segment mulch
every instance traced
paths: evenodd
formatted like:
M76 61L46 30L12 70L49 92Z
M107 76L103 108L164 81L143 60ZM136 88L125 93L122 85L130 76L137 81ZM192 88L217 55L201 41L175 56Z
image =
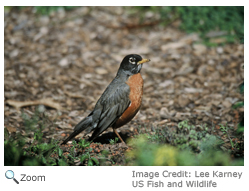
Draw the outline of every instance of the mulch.
M4 21L4 125L10 133L25 132L22 113L32 117L38 105L44 105L45 107L40 106L48 120L44 132L44 139L48 141L52 138L62 140L71 133L74 126L91 112L100 96L107 86L115 76L120 63L124 56L132 53L139 54L143 57L152 60L144 65L141 73L144 79L144 90L143 103L139 113L131 122L119 129L121 136L126 140L145 131L149 133L155 128L159 128L163 126L176 127L179 122L187 119L191 124L198 125L207 124L213 134L220 136L225 141L224 148L231 149L231 145L229 140L220 129L220 125L226 125L229 129L231 139L235 139L235 131L239 122L244 114L244 108L232 109L233 104L239 101L244 101L244 95L239 92L238 87L244 80L244 45L238 43L209 47L203 44L198 34L187 34L179 29L180 21L176 20L165 27L157 24L159 17L156 13L145 14L146 24L141 22L137 13L131 13L127 8L119 7L80 7L68 12L61 9L48 15L36 15L32 6L19 10L13 9L5 12ZM110 128L90 145L96 155L104 150L109 150L109 156L106 165L125 165L124 154L127 149L122 147L121 143L110 145L110 139L116 139ZM214 37L212 41L220 42L222 37ZM76 137L76 139L82 138L83 133ZM70 145L63 148L65 152Z

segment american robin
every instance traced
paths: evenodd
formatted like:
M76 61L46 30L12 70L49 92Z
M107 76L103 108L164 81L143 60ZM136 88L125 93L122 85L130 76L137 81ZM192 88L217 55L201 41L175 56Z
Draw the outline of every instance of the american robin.
M139 110L141 105L142 100L143 88L143 80L140 73L143 63L151 61L148 59L142 59L141 55L132 54L125 56L121 63L118 71L116 76L113 80L108 86L97 102L95 106L93 111L85 118L76 125L73 132L62 144L65 144L74 137L80 133L85 130L85 135L93 131L93 133L89 140L90 142L96 138L104 131L109 127L112 127L115 133L124 144L124 142L116 130L118 128L129 122L136 114Z

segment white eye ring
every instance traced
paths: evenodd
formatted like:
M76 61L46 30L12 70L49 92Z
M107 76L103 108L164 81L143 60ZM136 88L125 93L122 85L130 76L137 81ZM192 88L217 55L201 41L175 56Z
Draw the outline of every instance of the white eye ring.
M136 59L132 57L129 59L130 64L131 63L132 64L136 64Z

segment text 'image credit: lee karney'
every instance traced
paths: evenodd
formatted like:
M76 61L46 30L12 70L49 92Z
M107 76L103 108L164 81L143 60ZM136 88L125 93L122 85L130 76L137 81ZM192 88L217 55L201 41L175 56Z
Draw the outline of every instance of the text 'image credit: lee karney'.
M167 170L165 170L161 172L142 172L132 171L132 178L137 178L134 180L132 180L132 186L135 187L218 187L217 178L232 178L241 179L243 172L226 172L215 170L211 172L197 171L192 172L188 171L183 171L181 170L176 172L172 172ZM176 178L176 181L168 181L167 178ZM191 177L195 177L195 180L192 180Z

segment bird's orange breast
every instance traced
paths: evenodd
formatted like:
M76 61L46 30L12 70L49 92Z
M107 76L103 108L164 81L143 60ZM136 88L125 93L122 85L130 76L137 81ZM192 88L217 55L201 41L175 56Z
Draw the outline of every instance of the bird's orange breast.
M142 102L143 88L143 81L142 77L140 73L139 73L129 77L126 83L129 85L130 89L130 91L129 98L131 102L129 106L122 115L116 122L113 127L113 128L117 128L122 126L130 121L136 115L140 108Z

